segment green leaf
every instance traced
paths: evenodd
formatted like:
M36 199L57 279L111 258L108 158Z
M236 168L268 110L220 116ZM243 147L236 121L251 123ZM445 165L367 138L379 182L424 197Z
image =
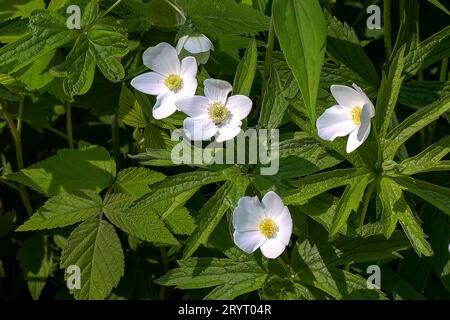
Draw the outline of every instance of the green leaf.
M269 77L266 88L264 88L264 92L259 120L259 124L268 130L278 128L282 123L286 110L289 105L289 99L294 99L298 92L298 85L291 71L285 61L276 61L271 64Z
M42 0L30 0L26 1L8 0L3 0L0 6L0 22L18 17L24 18L29 17L34 10L41 9L45 9L45 2Z
M394 128L389 132L384 143L384 158L391 161L394 157L399 147L407 140L417 132L440 117L444 113L450 109L450 99L446 99L445 101L437 101L421 109L410 116Z
M67 149L60 149L56 155L29 167L21 170L20 172L11 174L7 176L8 179L25 185L40 193L50 196L58 195L63 192L70 192L80 190L93 190L98 192L111 185L114 179L116 167L114 161L110 156L107 150L102 147L94 146L77 150Z
M320 78L321 69L324 59L326 43L326 22L318 0L305 1L285 0L275 0L273 3L273 19L275 28L279 41L287 62L299 84L300 89L312 125L315 126L316 112L316 101Z
M219 286L208 294L204 299L210 299L231 300L242 294L256 290L262 287L267 275L256 262L251 260L237 261L228 259L208 258L190 258L178 261L180 267L169 271L167 274L155 281L158 284L168 286L175 286L180 289L192 289L205 288Z
M124 56L128 51L128 41L124 34L125 32L116 21L108 19L102 19L88 29L90 30L81 34L77 39L74 46L66 59L64 63L52 69L55 75L60 77L64 77L64 92L71 97L84 94L90 89L94 78L96 64L105 77L112 82L117 82L124 78L125 74L123 67L118 58Z
M426 236L413 214L404 197L401 187L390 179L388 178L381 178L381 189L382 195L380 198L383 202L383 214L382 221L385 221L385 234L389 236L397 223L399 221L417 254L420 256L422 255L429 256L433 255L433 251L430 245L426 240Z
M450 15L450 13L446 7L442 4L441 4L439 0L426 0L433 4L448 15Z
M205 204L200 211L197 220L197 227L190 237L188 239L185 245L185 249L183 253L183 259L190 257L197 249L201 244L206 245L210 236L217 226L226 212L236 206L240 198L244 196L249 182L247 178L239 176L237 180L232 182L226 182Z
M427 39L420 43L418 47L411 50L408 53L405 60L405 73L407 78L414 76L421 70L444 58L448 57L450 53L450 26L447 27L438 32Z
M450 152L450 136L447 136L427 148L420 153L413 157L403 160L398 166L398 170L400 174L407 175L411 175L423 172L446 170L450 170L450 164L446 161L439 161L443 158Z
M135 197L135 198L139 198L146 194L150 192L149 186L153 184L161 181L165 179L165 175L161 173L141 167L132 167L123 170L119 172L116 180L114 186L119 192L131 195Z
M285 204L290 204L292 205L305 203L308 199L312 198L328 190L346 185L355 184L364 173L353 168L351 169L341 169L315 174L299 179L295 182L297 189L290 192L284 199Z
M389 67L389 72L387 77L383 76L380 89L378 95L376 106L376 115L377 127L379 131L379 137L383 139L386 135L391 122L402 82L403 80L402 73L404 65L404 59L405 45L398 50L396 55L393 57Z
M387 291L395 296L396 295L400 296L403 300L425 300L425 297L420 293L410 284L393 271L387 266L383 265L381 268L381 274L383 275L383 279L381 283L382 287Z
M123 194L113 194L108 200L104 207L104 211L109 220L115 225L124 231L137 237L145 241L174 245L178 245L178 242L167 228L156 211L148 208L135 208L131 207L133 203L134 197Z
M403 83L398 98L398 102L409 107L420 110L420 108L425 107L434 102L440 100L450 100L450 81L413 81L415 82Z
M397 184L401 186L403 190L407 191L416 195L422 198L430 203L437 208L441 210L446 214L450 215L450 188L445 187L436 185L423 181L415 179L408 177L391 177Z
M61 267L66 269L71 265L75 265L79 267L81 271L81 289L73 289L72 292L77 300L98 300L106 298L112 289L116 287L120 279L124 273L124 255L122 250L120 241L112 225L104 220L101 220L96 217L85 221L74 230L69 237L67 244L63 250L61 256Z
M120 119L126 124L133 127L138 128L144 128L148 125L148 121L142 106L134 96L132 91L124 85L123 83L119 100L119 107L118 114Z
M253 38L250 42L248 47L243 58L239 64L236 73L234 80L233 87L233 94L240 94L244 95L249 96L253 83L255 76L256 71L258 54L256 40Z
M190 215L189 210L185 207L179 207L174 210L166 219L167 224L174 234L181 235L191 235L196 228L195 219Z
M54 257L52 249L46 237L42 235L36 235L27 239L20 248L17 254L17 258L19 261L30 292L33 299L38 300L45 286L48 277L52 274L55 269Z
M347 186L345 190L338 203L336 210L336 214L333 220L332 227L330 230L330 236L337 234L340 229L345 225L352 211L357 212L360 204L364 196L364 192L369 183L373 181L375 177L373 173L369 173L362 176L356 179L351 185Z
M16 231L27 231L48 229L68 226L85 220L91 217L98 216L102 210L102 199L95 191L80 191L78 192L60 194L51 198L26 222L16 229Z
M255 34L257 32L269 30L269 18L258 11L242 4L238 4L233 0L210 0L206 2L202 0L180 0L179 3L192 21L196 28L202 33L216 37L223 35Z
M450 217L440 214L437 212L432 216L433 222L432 227L433 233L430 237L430 242L431 242L436 253L433 260L434 268L441 282L446 289L450 291L450 260L448 252L448 248L450 241L450 234L448 231L450 227Z
M328 13L326 14L327 22L327 52L335 59L343 63L360 76L372 86L376 88L379 83L379 78L376 69L362 47L354 30L345 23L341 23L337 18Z

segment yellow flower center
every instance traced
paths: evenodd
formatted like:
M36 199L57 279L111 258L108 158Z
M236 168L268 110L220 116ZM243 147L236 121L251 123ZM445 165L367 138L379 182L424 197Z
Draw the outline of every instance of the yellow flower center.
M352 119L356 125L360 125L361 123L361 118L360 120L362 109L362 108L358 106L356 106L352 109L351 113L352 115Z
M208 112L210 119L216 123L216 124L220 123L226 119L228 115L228 109L220 102L213 102L208 108Z
M276 234L278 230L278 228L274 221L273 220L269 218L266 218L262 220L259 225L259 230L265 237L269 239L274 237Z
M175 74L169 74L171 75L167 76L164 82L167 88L174 92L179 92L183 87L183 81L181 77L179 75Z

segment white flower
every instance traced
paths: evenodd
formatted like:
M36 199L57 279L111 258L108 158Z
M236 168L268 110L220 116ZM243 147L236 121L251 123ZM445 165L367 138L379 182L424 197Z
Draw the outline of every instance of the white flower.
M375 110L373 104L367 96L357 85L353 84L353 88L341 85L335 85L331 86L331 92L338 104L328 109L317 119L316 124L319 137L328 141L332 141L337 137L349 136L346 149L347 153L354 151L366 140L370 133L371 125L371 119L375 114Z
M177 109L175 103L177 99L182 97L193 96L197 88L197 82L196 78L197 70L197 64L194 57L186 57L180 62L176 51L174 47L167 43L161 43L153 47L148 48L143 54L143 64L155 72L145 73L136 77L131 81L131 85L136 89L144 93L157 96L157 100L152 112L155 119L161 119L171 116Z
M193 33L193 34L182 36L178 41L176 49L179 55L182 56L193 55L197 60L198 64L204 64L208 61L210 54L210 50L215 50L212 43L205 35L198 33Z
M268 258L274 259L281 255L285 248L289 243L292 232L292 221L290 213L288 209L283 203L280 197L275 192L269 191L263 198L261 203L257 197L244 197L239 200L237 208L234 211L233 222L234 230L234 243L241 249L247 253L251 253L260 248L264 256Z
M232 139L239 134L241 130L242 121L250 113L252 106L252 102L247 96L241 95L237 95L227 98L232 89L232 85L225 81L212 79L208 79L204 81L204 90L205 96L195 96L178 99L176 103L178 109L189 115L184 121L183 126L189 139L194 140L206 140L212 138L217 132L219 134L216 139L217 143Z

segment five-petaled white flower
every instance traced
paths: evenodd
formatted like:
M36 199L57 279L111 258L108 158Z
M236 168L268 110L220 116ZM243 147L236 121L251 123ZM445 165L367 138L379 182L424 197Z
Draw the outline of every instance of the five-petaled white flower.
M186 56L190 55L194 56L199 64L204 64L208 61L210 54L210 50L214 50L214 47L211 41L204 35L200 33L191 33L193 34L183 36L179 39L176 47L177 51L180 56Z
M168 117L178 110L174 102L179 98L194 95L197 88L197 82L196 78L197 70L197 63L194 57L186 57L180 62L176 49L167 43L161 43L153 47L148 48L143 54L143 64L155 72L145 73L136 77L131 81L131 85L138 90L144 93L157 96L157 100L152 112L155 119L162 119Z
M341 137L349 135L346 148L347 153L354 151L366 140L370 133L371 125L371 119L375 114L375 110L373 104L364 92L357 85L353 84L353 88L341 85L335 85L331 86L331 92L338 104L328 109L317 119L316 124L318 131L318 136L327 141L332 141L337 137Z
M268 258L274 259L281 255L285 248L289 243L292 232L292 221L290 213L288 209L283 203L280 197L274 192L270 191L263 197L261 203L257 197L244 197L239 200L237 208L234 211L233 221L234 229L234 243L241 249L247 253L251 253L260 248L264 256Z
M247 96L241 95L227 96L232 90L232 86L227 81L212 79L206 79L204 82L204 90L205 96L197 96L181 98L176 101L177 108L190 116L184 120L183 126L189 139L196 141L209 139L217 133L219 133L216 139L217 143L232 139L239 134L241 130L242 121L250 113L252 106L252 102Z

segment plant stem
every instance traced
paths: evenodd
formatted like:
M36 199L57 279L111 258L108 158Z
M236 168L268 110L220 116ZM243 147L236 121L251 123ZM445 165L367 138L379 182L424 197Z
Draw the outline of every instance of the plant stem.
M187 18L186 17L180 8L169 0L164 0L167 4L173 8L183 19L183 21L186 21Z
M72 125L72 113L71 108L72 110L71 102L69 101L66 106L66 118L67 134L67 138L70 150L74 148L73 136Z
M291 273L289 269L284 261L280 255L276 260L282 267L285 272L286 272L286 275L290 276L291 274Z
M365 219L369 203L370 203L371 197L374 191L376 182L374 180L368 187L365 194L361 211L361 215L359 223L358 228L362 227L364 224Z
M17 126L14 122L13 119L8 110L6 101L1 103L2 107L3 115L11 131L12 136L14 141L16 154L17 166L18 171L24 168L23 154L22 147L21 138L22 124L22 120L24 104L24 97L20 96L19 107L17 121ZM21 198L26 210L29 217L32 215L33 211L29 197L24 185L19 184L18 189Z
M391 28L391 0L384 0L383 12L384 22L384 42L386 54L386 60L389 60L390 57L392 52Z
M450 59L446 58L442 60L442 62L440 72L439 81L446 81L447 76L448 62L448 60Z
M113 153L118 167L120 170L121 166L121 162L122 158L121 159L120 144L120 139L118 123L117 114L112 114L110 120L111 118L111 127L112 147Z
M122 0L117 0L115 3L104 12L102 14L100 17L101 18L105 17L108 13L112 11Z
M275 31L274 26L273 17L271 17L270 24L268 39L267 43L265 60L264 65L264 69L262 87L263 92L266 88L267 83L270 72L270 70L274 45L275 35Z

